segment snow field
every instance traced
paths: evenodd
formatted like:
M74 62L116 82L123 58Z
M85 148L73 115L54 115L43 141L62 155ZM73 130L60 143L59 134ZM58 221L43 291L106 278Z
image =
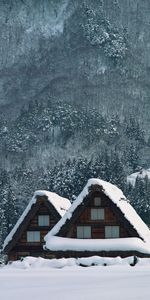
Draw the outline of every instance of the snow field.
M132 267L128 265L119 265L103 267L99 266L84 268L80 266L72 266L59 269L54 268L42 267L21 269L10 266L5 267L0 269L0 300L29 300L33 299L40 300L42 299L47 300L51 299L54 300L99 300L99 299L106 300L148 300L150 293L150 287L149 283L150 279L150 264L145 263L145 265Z

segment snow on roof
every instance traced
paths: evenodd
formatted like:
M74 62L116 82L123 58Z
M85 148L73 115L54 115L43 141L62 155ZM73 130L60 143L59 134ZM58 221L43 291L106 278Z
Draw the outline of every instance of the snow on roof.
M150 256L150 248L148 244L143 242L141 239L137 238L127 238L107 239L85 239L67 238L61 237L51 236L48 241L46 245L46 248L51 250L52 251L104 251L136 251L142 253L149 254Z
M35 192L33 198L37 199L37 196L47 196L48 200L54 207L57 211L61 217L65 214L66 211L70 208L71 204L69 200L60 196L57 194L56 193L43 190L40 190Z
M127 182L132 184L134 187L137 177L140 179L143 179L147 176L150 181L150 168L146 170L144 169L143 169L138 172L132 173L131 175L127 176Z
M57 235L59 232L61 228L66 222L66 221L72 217L72 214L75 210L82 202L84 198L88 195L89 191L89 187L93 185L98 185L102 187L103 193L111 199L117 207L121 210L125 217L135 229L138 233L141 238L146 242L150 242L150 231L149 229L136 212L132 206L131 206L121 190L119 188L112 184L108 182L99 179L91 178L93 179L89 179L86 185L83 190L71 206L70 208L62 218L52 229L45 237L46 244L46 248L50 247L49 239L53 236Z
M38 195L39 196L47 196L47 199L53 206L57 211L61 217L64 215L71 205L70 201L67 199L62 197L55 193L43 190L38 190L37 192L36 190L31 200L22 214L16 224L6 238L3 245L3 250L9 242L13 237L20 225L23 221L26 216L31 209L32 205L36 203Z

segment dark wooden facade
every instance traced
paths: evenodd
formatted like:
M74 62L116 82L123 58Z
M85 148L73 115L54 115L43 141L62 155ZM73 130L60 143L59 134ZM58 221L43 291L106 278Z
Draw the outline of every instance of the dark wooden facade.
M91 226L91 239L105 239L105 226L119 226L119 238L135 237L139 237L137 232L124 216L123 214L117 206L101 191L99 186L95 186L93 191L89 193L89 194L77 208L74 212L71 219L60 229L59 236L77 238L77 226ZM91 220L91 209L95 208L104 208L104 220ZM95 206L94 201L96 197L101 199L101 204Z
M106 226L115 226L119 227L119 236L113 238L127 238L134 237L141 238L138 233L135 229L125 217L121 210L117 206L109 197L105 195L101 187L96 185L90 187L89 193L83 200L82 202L74 211L71 218L66 220L65 224L62 226L56 236L72 238L79 238L77 235L77 230L78 226L90 226L91 230L91 239L103 239L107 238L105 235L105 230ZM121 250L115 251L83 251L48 251L49 253L54 255L58 258L63 257L86 257L90 256L97 255L104 257L114 257L118 256L125 257L131 256L133 255L141 257L149 257L149 255L135 251L119 251ZM91 219L91 209L94 209L101 208L104 210L104 218L101 220L95 220ZM100 205L95 205L94 198L101 198Z
M44 241L44 237L53 226L58 222L61 217L57 211L49 201L48 201L46 196L38 196L35 204L33 204L31 208L13 236L11 241L7 244L4 250L4 253L8 255L8 260L11 261L19 259L22 257L28 256L43 257L52 257L52 255L47 253L43 249ZM36 242L37 241L31 242L27 241L27 232L38 232L36 231L40 232L40 241ZM41 216L45 216L43 215L48 216L49 221L49 225L47 226L39 226L38 221L38 217Z
M119 238L131 237L132 236L133 228L130 226L125 226L124 221L123 219L118 216L117 212L117 208L113 205L113 209L110 201L104 194L101 198L101 206L94 206L94 193L90 202L89 200L88 204L83 211L77 218L75 222L71 227L67 234L67 237L77 238L77 226L83 226L87 225L91 227L91 238L94 239L104 239L105 237L105 226L119 226ZM104 220L91 220L91 209L95 209L96 208L103 208L104 210ZM134 232L134 236L138 236L136 232Z

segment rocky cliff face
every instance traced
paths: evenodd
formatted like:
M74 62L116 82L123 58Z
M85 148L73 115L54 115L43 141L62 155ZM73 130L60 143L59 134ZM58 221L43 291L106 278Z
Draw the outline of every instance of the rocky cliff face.
M121 114L136 109L140 119L144 120L145 128L149 121L147 112L149 108L150 54L150 2L146 0L142 1L138 0L95 0L91 1L57 0L8 0L0 2L0 32L1 36L0 45L0 105L2 112L9 111L14 117L18 113L17 109L35 99L43 102L51 97L55 101L59 100L71 102L90 107L94 106L105 112L117 112Z

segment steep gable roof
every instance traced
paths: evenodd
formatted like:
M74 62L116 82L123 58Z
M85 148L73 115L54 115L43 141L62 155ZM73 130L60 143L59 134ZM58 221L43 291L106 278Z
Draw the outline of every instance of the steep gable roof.
M70 208L71 204L69 200L65 198L60 196L57 194L56 193L42 190L40 190L35 192L33 197L31 201L36 201L37 196L47 196L47 200L52 204L61 217L65 214L68 209Z
M47 191L41 190L35 192L31 200L28 204L26 208L11 231L8 235L4 241L3 247L3 251L5 249L8 244L13 238L14 236L17 232L19 228L31 210L34 204L36 204L38 197L43 196L44 196L47 201L52 205L58 215L58 216L62 217L64 215L71 205L70 201L67 199L60 196L55 193Z
M150 231L149 229L139 216L126 198L121 190L114 185L108 182L98 179L94 179L94 178L89 180L87 184L84 188L83 190L74 202L68 211L63 217L52 229L45 237L46 244L46 248L49 248L49 239L53 236L57 236L61 232L65 225L69 226L71 220L79 206L85 201L86 197L89 193L91 187L94 186L99 186L104 194L117 206L124 216L125 219L131 224L138 234L141 239L145 242L146 242L150 243Z

